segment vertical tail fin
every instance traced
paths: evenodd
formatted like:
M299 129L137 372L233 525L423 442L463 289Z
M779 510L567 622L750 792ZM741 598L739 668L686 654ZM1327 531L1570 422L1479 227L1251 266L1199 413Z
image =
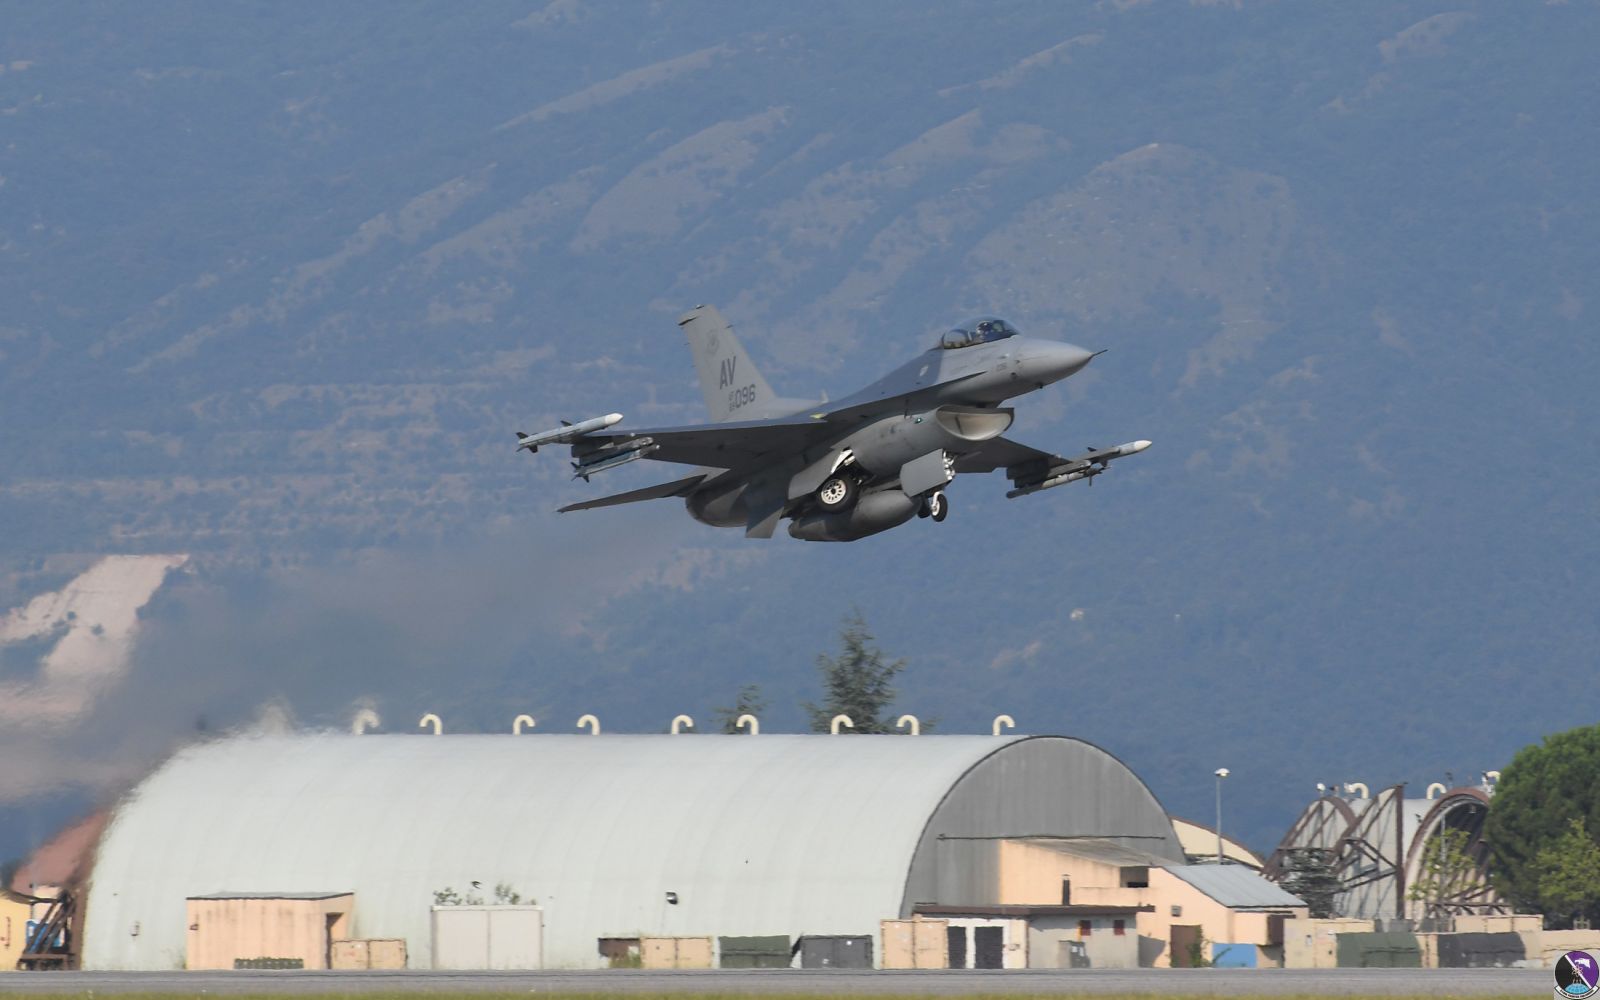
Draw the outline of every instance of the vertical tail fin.
M730 327L714 306L699 306L679 318L678 325L683 329L691 350L711 419L717 421L752 419L773 415L778 398L749 358Z

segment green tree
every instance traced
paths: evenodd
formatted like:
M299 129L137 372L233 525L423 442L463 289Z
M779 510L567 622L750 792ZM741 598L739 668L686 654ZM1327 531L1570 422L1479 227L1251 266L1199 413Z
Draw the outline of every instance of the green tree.
M860 612L855 610L845 618L840 637L842 647L839 656L818 655L817 662L822 677L825 697L821 706L808 702L803 706L811 717L811 731L818 733L829 733L832 718L840 713L849 716L855 733L877 734L893 732L893 721L889 716L889 707L897 696L892 681L905 668L906 660L886 661Z
M747 734L747 730L738 729L737 721L740 717L747 714L758 717L767 706L758 684L747 684L740 687L735 703L732 707L717 707L712 710L721 733L730 735Z
M1450 902L1463 899L1482 887L1478 863L1470 853L1470 837L1466 830L1443 828L1427 842L1416 881L1408 888L1407 899L1425 903L1425 916L1433 917L1448 915Z
M1600 846L1587 831L1585 819L1576 817L1569 821L1566 832L1537 854L1531 867L1536 876L1541 900L1547 913L1563 923L1580 919L1592 922L1600 913Z
M1485 826L1485 837L1490 853L1490 871L1496 890L1520 910L1558 914L1560 909L1545 899L1541 885L1542 872L1536 864L1541 852L1553 847L1570 829L1571 820L1582 819L1586 828L1600 831L1600 724L1548 735L1541 744L1524 747L1504 769L1494 795Z
M1285 860L1286 874L1281 883L1283 889L1307 902L1310 917L1325 918L1337 916L1335 901L1343 886L1334 868L1332 852L1319 848L1310 847L1291 850Z

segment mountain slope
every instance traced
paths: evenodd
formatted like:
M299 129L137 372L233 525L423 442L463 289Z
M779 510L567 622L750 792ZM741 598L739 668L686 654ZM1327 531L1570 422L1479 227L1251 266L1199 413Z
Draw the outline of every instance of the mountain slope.
M775 726L799 727L815 654L848 608L860 606L890 652L910 657L905 704L965 732L1008 710L1028 729L1081 733L1125 757L1175 812L1207 815L1213 767L1233 768L1230 813L1256 846L1269 846L1317 780L1418 781L1495 766L1546 728L1550 690L1592 715L1600 698L1571 688L1596 640L1593 277L1593 8L1408 2L1307 8L1146 5L809 5L786 12L686 3L615 9L564 0L545 6L99 10L92 21L45 7L18 8L0 54L0 107L13 137L0 147L0 550L10 607L30 598L28 567L56 553L191 553L195 572L158 593L122 703L159 710L82 740L157 751L201 714L225 724L280 696L308 721L337 721L360 698L374 699L396 728L433 707L458 727L502 728L511 702L555 720L597 709L611 728L658 729L674 710L728 703L740 682L765 686ZM977 311L1109 352L1071 382L1022 401L1015 436L1052 449L1151 437L1157 446L1096 486L1005 502L1000 479L958 483L952 519L841 547L751 542L690 523L672 503L558 519L549 510L602 489L570 482L559 459L513 455L511 432L621 409L636 424L698 420L703 411L673 317L695 302L718 302L780 391L840 396L931 342L941 325ZM667 476L633 465L604 485L619 490Z

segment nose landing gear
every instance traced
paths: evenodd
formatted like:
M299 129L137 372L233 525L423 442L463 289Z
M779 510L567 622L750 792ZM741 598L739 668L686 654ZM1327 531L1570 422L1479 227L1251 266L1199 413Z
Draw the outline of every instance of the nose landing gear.
M949 507L948 501L942 490L932 492L923 499L918 511L918 517L929 518L936 522L943 522L947 516Z

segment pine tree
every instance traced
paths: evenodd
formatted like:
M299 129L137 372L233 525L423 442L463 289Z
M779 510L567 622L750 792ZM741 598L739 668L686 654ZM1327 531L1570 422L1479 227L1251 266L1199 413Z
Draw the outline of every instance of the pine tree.
M839 656L818 655L817 664L822 675L825 697L821 706L807 702L804 707L811 717L811 731L818 733L828 733L833 716L844 714L852 720L854 733L875 734L894 732L889 707L897 696L892 681L905 667L906 660L886 661L859 611L854 611L845 618L840 637L842 647Z
M730 735L747 734L746 730L739 729L737 723L739 718L744 715L758 716L768 706L761 694L759 685L747 684L740 687L735 703L732 707L717 707L712 710L721 733Z

